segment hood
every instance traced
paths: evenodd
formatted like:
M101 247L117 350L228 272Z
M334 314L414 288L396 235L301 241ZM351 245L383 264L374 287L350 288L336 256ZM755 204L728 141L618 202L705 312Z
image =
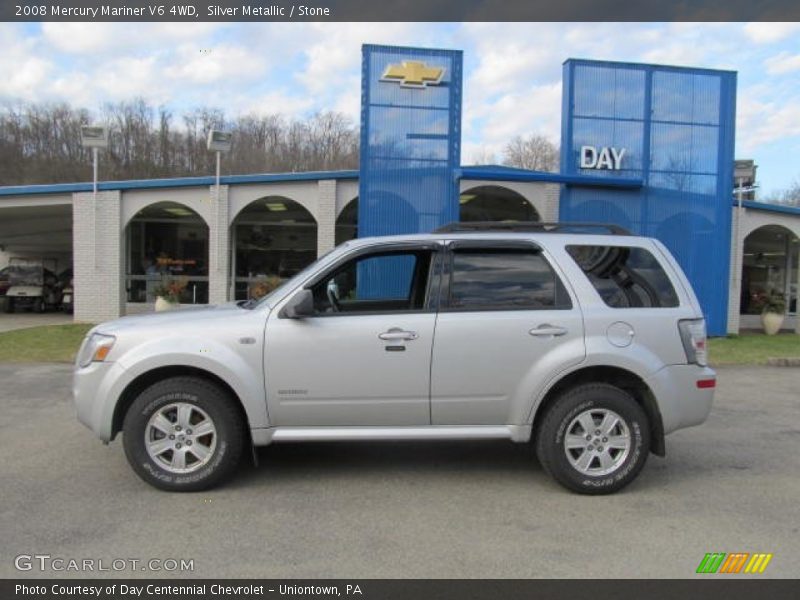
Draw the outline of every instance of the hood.
M43 286L39 285L13 285L8 288L7 293L8 296L38 297L43 295Z
M91 332L105 333L114 335L129 330L135 329L139 331L146 329L154 329L161 330L166 333L177 328L190 328L195 330L203 327L213 321L246 317L253 314L252 310L240 308L234 301L226 304L183 308L166 311L127 316L97 325Z

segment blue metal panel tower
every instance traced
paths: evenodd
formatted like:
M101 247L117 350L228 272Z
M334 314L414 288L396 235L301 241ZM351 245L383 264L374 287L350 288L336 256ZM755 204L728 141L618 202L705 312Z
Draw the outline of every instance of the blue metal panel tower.
M625 191L577 185L565 186L561 194L560 219L565 220L614 222L638 233L660 239L673 252L690 279L706 315L710 335L726 334L729 275L734 149L736 72L585 60L567 60L563 70L564 83L561 157L562 173L569 176L622 177L642 179L643 185L640 190ZM619 169L590 167L592 151L583 148L625 150Z
M424 232L428 232L445 223L458 220L458 185L455 174L460 162L460 132L462 85L462 51L363 45L362 52L361 142L358 229L358 237Z

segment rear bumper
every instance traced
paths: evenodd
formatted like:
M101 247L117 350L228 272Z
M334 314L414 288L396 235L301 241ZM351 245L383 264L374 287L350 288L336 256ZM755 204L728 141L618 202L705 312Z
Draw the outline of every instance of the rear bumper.
M694 365L670 365L660 370L646 382L654 393L660 410L665 434L676 430L701 424L707 419L711 409L715 388L716 374L711 368Z

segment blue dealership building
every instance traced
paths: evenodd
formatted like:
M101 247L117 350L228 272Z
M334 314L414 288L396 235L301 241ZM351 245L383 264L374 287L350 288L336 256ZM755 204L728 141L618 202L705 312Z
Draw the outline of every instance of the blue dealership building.
M786 294L790 314L797 313L800 210L755 202L751 195L735 197L735 183L752 184L734 172L736 73L731 71L573 59L563 64L560 172L548 173L491 165L461 165L462 55L460 51L364 45L362 59L361 150L359 171L224 176L218 189L211 177L101 183L96 195L83 183L0 188L0 257L50 254L74 269L77 320L95 321L150 309L152 284L143 266L154 256L190 281L185 302L206 303L246 297L263 276L288 276L334 245L352 237L430 231L452 221L525 220L614 223L638 234L659 238L675 255L698 293L712 336L757 326L758 298L770 290ZM53 223L53 234L41 235L45 223ZM789 318L785 326L795 328L796 318Z

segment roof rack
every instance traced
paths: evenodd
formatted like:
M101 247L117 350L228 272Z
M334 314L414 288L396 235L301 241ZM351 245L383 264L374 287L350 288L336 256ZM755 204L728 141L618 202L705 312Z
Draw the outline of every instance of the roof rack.
M436 229L433 233L476 233L492 231L529 232L556 233L599 233L595 231L585 231L589 230L604 230L600 233L625 236L632 235L630 231L622 227L611 224L583 222L563 222L565 223L551 222L523 221L509 222L496 222L483 221L479 222L452 222Z

